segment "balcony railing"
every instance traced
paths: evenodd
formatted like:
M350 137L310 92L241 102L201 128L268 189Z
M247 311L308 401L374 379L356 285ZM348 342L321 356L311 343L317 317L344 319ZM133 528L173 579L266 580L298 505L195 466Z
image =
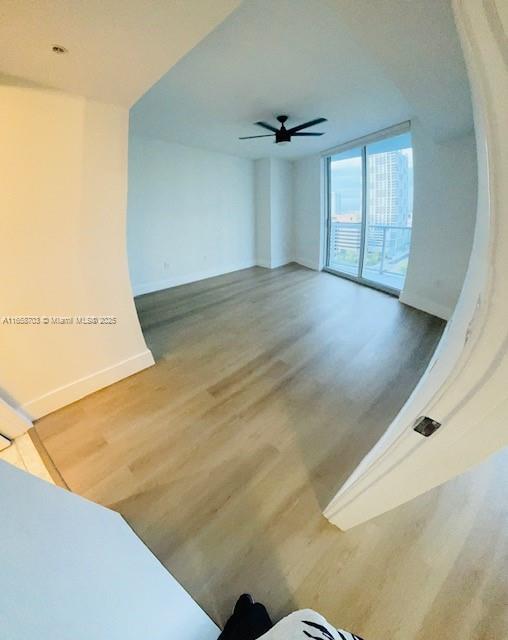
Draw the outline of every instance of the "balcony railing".
M368 224L366 230L366 241L362 274L366 278L374 280L395 288L401 289L405 276L410 247L411 227L407 226L376 224ZM330 232L330 266L351 275L358 275L358 271L361 252L362 228L361 223L332 221Z

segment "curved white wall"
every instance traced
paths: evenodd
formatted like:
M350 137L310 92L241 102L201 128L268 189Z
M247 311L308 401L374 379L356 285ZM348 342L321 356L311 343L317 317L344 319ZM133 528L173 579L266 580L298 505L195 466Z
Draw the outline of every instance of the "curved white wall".
M437 143L417 119L411 123L414 164L414 211L410 253L407 276L400 297L401 302L448 320L452 315L463 285L472 247L476 217L477 181L476 151L474 133L463 134Z
M0 316L116 316L116 325L12 325L0 320L0 396L34 419L154 363L144 341L133 302L127 267L125 230L128 112L125 108L100 103L54 91L4 84L0 89L0 173L2 180L0 191L1 230L0 237Z

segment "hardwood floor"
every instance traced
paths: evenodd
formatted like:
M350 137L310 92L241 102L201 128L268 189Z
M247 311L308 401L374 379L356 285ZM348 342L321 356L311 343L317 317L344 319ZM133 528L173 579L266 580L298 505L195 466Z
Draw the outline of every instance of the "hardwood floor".
M345 533L330 525L321 515L322 508L393 418L422 374L443 329L442 321L399 304L396 299L345 280L292 265L272 271L256 268L140 297L136 303L146 339L157 360L157 365L39 420L35 428L70 489L121 512L142 539L212 617L222 624L240 592L249 591L266 604L276 620L294 608L313 607L339 626L353 630L368 640L493 639L506 638L508 581L506 567L508 509L503 481L508 456L501 454L466 475L370 523Z
M29 433L25 433L13 440L11 445L7 448L0 451L0 459L22 470L38 477L50 483L56 484L44 460L35 445L31 436L36 431L32 428Z

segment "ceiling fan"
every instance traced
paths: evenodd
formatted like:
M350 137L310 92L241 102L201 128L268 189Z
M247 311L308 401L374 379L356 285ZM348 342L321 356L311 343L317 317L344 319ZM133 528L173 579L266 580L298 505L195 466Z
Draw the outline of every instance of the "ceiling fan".
M293 127L286 130L285 123L288 119L288 115L280 115L276 118L281 125L279 129L265 122L256 122L255 124L273 132L274 133L252 136L239 137L240 140L267 137L275 137L275 144L282 144L289 143L292 137L299 136L320 136L324 133L310 132L302 132L302 130L323 122L327 122L327 119L321 117Z

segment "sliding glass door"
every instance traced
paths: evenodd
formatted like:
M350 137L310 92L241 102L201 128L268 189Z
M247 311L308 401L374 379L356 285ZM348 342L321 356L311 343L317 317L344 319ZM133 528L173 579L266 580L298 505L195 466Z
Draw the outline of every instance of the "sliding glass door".
M363 190L362 179L363 151L360 147L329 157L329 216L328 267L338 272L353 276L358 276L362 262L362 232Z
M411 137L407 132L348 149L327 158L328 207L327 270L397 294L402 289L406 273L411 239L413 187L413 175Z

